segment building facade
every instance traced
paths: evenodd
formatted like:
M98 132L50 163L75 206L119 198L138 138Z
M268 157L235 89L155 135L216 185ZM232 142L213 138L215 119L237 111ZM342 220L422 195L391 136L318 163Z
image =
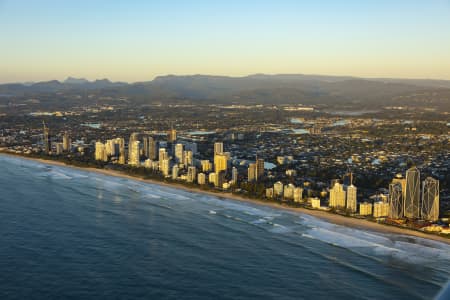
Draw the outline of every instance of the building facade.
M338 182L335 182L331 190L330 189L329 201L329 205L330 207L339 208L345 208L346 206L346 193L344 189L343 185Z
M398 219L403 218L403 195L402 184L397 182L395 184L394 182L389 185L389 212L388 217L394 219Z
M347 196L346 207L348 211L355 213L357 210L357 188L352 183L351 185L347 187L346 196Z
M422 189L422 197L421 214L421 218L428 221L437 221L439 217L439 181L431 177L427 177L423 182Z
M406 195L404 203L404 217L412 219L416 219L420 218L420 172L415 166L406 171Z

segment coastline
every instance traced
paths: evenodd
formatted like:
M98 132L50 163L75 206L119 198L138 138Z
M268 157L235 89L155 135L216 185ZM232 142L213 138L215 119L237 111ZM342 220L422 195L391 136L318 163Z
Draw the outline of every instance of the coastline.
M110 176L139 181L145 183L153 184L198 194L202 194L216 197L225 201L227 200L243 202L297 213L301 213L309 215L334 224L356 229L373 231L386 234L394 234L411 236L440 242L450 244L450 239L443 237L414 230L381 224L365 220L342 216L324 211L311 209L290 207L277 203L264 201L248 198L230 193L205 191L198 188L194 188L187 187L181 184L171 183L149 179L145 179L128 175L116 170L101 169L84 167L79 167L63 163L63 162L30 157L0 152L0 155L4 155L8 156L37 162L48 165L59 166Z

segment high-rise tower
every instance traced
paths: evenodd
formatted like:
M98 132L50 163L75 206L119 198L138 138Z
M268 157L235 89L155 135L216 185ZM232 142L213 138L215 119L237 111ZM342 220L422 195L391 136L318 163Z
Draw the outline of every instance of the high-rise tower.
M171 143L175 142L177 139L177 131L173 128L169 130L167 134L167 141Z
M44 150L46 154L49 154L51 150L51 145L49 132L49 128L46 125L44 120L43 123L43 144Z
M257 168L255 163L250 163L248 167L248 182L251 182L256 180L256 168Z
M140 141L136 140L135 140L130 144L129 145L129 161L128 163L133 166L139 166L140 162Z
M333 187L330 190L329 205L330 207L334 207L345 208L346 206L346 192L343 187L343 185L338 182L335 182Z
M215 172L218 173L222 171L225 171L226 173L228 159L227 155L223 154L216 154L214 157L214 164Z
M437 221L439 217L439 181L431 177L427 177L423 182L422 189L421 217L421 218L428 221Z
M149 141L150 137L146 136L144 136L143 139L143 155L147 158L149 158Z
M148 158L152 160L156 160L158 156L158 143L153 137L149 137L148 140Z
M179 163L184 163L184 144L179 143L175 145L175 158L178 164Z
M218 142L214 143L214 155L218 154L222 154L224 152L223 143L221 142Z
M404 203L404 216L413 219L420 218L420 172L415 166L406 171L406 195Z
M238 171L236 167L233 167L232 170L232 174L231 183L232 185L236 185L238 181Z
M257 157L256 162L255 177L256 181L257 181L263 178L264 174L264 159L258 159Z
M352 212L356 212L357 208L357 189L352 183L351 185L347 187L346 198L347 196L346 208Z
M63 150L66 152L70 151L71 147L71 139L68 132L66 132L68 131L64 132L63 139Z
M138 133L132 133L130 136L128 146L128 158L129 164L131 164L130 162L132 159L132 153L131 148L133 147L133 143L136 141L138 141Z
M403 197L402 184L399 182L394 182L389 185L389 211L388 216L393 219L399 219L403 217Z

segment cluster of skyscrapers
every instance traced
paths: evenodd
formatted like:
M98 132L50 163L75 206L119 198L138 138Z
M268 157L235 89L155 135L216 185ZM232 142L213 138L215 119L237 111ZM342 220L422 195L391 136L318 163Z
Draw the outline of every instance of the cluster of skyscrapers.
M433 178L429 177L420 182L420 172L415 166L406 171L406 178L398 174L389 186L389 191L388 195L380 195L374 203L366 201L359 204L359 214L365 216L372 215L377 218L384 217L388 217L392 219L406 219L432 221L438 220L439 216L439 181ZM357 188L351 183L348 185L342 184L336 179L332 184L329 194L329 207L340 209L345 209L351 213L355 213L357 209Z
M155 139L151 136L132 133L129 139L128 145L128 149L125 148L125 142L123 138L110 139L105 142L96 142L95 147L95 159L101 161L112 161L121 164L127 164L136 167L144 167L161 172L163 176L171 178L175 180L184 180L191 183L205 184L208 182L212 184L216 187L224 188L228 188L238 183L238 171L236 167L230 167L231 154L224 151L224 147L222 142L216 142L214 145L214 152L213 163L209 160L198 160L193 157L197 154L197 144L194 142L178 141L176 130L172 129L167 134L167 140L165 141ZM248 181L252 182L260 180L264 175L264 159L257 159L255 163L250 163L248 170Z
M167 134L167 141L157 140L151 136L134 133L130 135L127 148L125 138L117 138L95 143L95 159L106 162L110 161L120 164L126 164L136 167L143 167L158 171L167 177L201 185L208 183L212 184L216 187L227 189L238 184L239 177L238 170L235 166L230 168L231 152L225 152L223 142L214 143L214 152L213 163L209 160L198 160L194 158L197 152L197 146L196 142L177 141L177 130L171 129ZM366 201L359 203L359 215L372 215L377 218L382 217L388 217L392 219L406 219L436 221L439 217L439 181L431 177L421 181L419 171L415 166L406 171L405 178L399 174L390 182L388 195L380 195L374 203ZM341 184L339 180L333 180L329 192L329 207L352 213L356 213L358 205L357 196L357 188L353 183L352 173L348 173ZM265 191L266 198L270 198L303 202L303 188L297 187L291 183L285 184L279 181ZM255 162L248 165L247 172L247 182L259 182L264 176L264 160L257 157ZM56 154L61 154L71 150L71 140L69 134L65 132L62 139L62 143L55 143ZM48 127L43 123L43 150L48 154L52 151ZM314 207L320 207L320 201L318 197L314 203Z
M345 209L353 213L357 211L357 188L351 183L347 185L339 183L339 181L335 180L332 185L329 196L329 206L333 208Z
M96 142L95 147L95 153L94 155L96 160L104 161L108 161L112 157L117 157L120 164L125 164L125 141L122 137L108 140L104 143Z
M64 132L62 140L62 142L55 143L55 154L58 155L71 151L71 139L68 133L69 132ZM52 146L50 132L49 128L46 125L44 121L43 123L43 147L46 154L48 154L52 152Z
M389 217L395 219L405 218L412 219L419 219L431 221L436 221L439 216L439 181L431 177L428 177L421 182L420 177L420 172L415 166L406 171L406 177L404 178L400 175L395 177L389 187Z

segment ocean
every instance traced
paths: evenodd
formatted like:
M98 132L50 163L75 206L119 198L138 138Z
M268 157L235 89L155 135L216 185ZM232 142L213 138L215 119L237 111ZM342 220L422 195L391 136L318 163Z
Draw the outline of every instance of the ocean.
M439 242L402 235L378 233L335 225L308 215L208 196L167 187L65 167L53 166L0 154L0 299L285 299L432 299L450 277L450 246Z

